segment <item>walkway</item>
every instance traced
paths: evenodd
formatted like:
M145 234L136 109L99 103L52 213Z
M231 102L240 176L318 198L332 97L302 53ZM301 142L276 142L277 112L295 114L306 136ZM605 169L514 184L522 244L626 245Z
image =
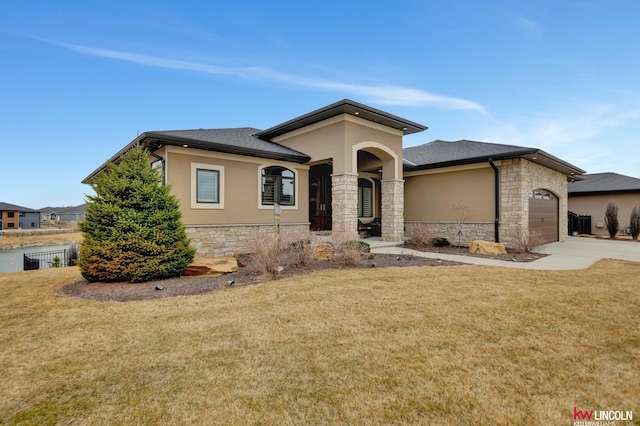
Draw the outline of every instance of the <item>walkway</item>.
M640 242L628 241L615 241L591 238L569 237L567 241L548 244L539 247L537 252L549 255L532 262L511 262L479 257L452 255L440 253L423 252L404 248L396 245L390 245L374 239L366 239L370 244L372 253L407 254L417 256L462 262L472 264L507 267L525 269L552 270L562 270L583 269L589 267L598 260L608 258L640 262Z

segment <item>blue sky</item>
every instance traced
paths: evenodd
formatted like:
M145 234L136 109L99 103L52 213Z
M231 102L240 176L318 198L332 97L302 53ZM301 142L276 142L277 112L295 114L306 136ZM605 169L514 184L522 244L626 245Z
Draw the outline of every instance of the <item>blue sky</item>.
M428 126L430 130L404 138L406 147L437 140L467 139L540 148L591 173L609 171L640 178L640 32L637 21L640 5L636 0L616 1L479 1L475 0L419 1L318 2L204 1L57 1L2 2L0 9L0 201L35 208L81 204L91 189L79 181L143 131L201 128L252 127L264 129L347 97Z

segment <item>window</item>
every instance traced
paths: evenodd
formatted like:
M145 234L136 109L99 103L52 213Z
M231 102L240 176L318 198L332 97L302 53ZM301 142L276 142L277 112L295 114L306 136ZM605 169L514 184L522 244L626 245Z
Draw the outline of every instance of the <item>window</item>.
M261 201L262 205L272 205L277 204L285 206L295 206L295 173L291 170L278 166L270 166L262 169L262 196Z
M358 181L358 202L357 211L358 217L373 217L373 182L367 179L359 178Z
M196 209L224 209L224 166L199 163L191 163L191 208Z
M7 217L10 218L14 218L15 216L15 212L11 211L7 212Z
M197 169L197 203L219 203L219 171L217 170Z
M9 228L13 228L15 227L15 223L11 222L9 222L8 224L7 222L7 227Z

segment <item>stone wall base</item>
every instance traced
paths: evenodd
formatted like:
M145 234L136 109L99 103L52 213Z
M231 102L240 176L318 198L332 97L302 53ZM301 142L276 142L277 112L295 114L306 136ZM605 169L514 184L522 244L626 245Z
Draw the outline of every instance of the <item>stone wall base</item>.
M444 237L453 245L458 245L469 246L472 240L495 241L494 222L471 222L460 225L454 222L420 221L407 221L405 224L405 234L406 238L410 238L413 231L417 229L426 231L431 238L438 237Z
M197 252L197 255L210 257L225 256L250 253L252 250L252 246L257 239L263 236L272 234L276 232L276 227L272 224L248 224L246 225L214 225L186 226L186 232ZM290 235L309 232L309 223L296 223L294 224L280 224L280 233L283 235Z

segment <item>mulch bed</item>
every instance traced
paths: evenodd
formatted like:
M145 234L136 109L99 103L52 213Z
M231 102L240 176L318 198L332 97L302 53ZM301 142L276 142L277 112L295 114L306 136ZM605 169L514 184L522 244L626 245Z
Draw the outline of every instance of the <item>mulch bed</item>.
M265 280L265 276L248 266L239 268L238 271L219 277L183 277L133 284L128 282L106 283L90 283L83 279L76 280L62 287L61 292L66 295L79 298L102 302L111 301L121 302L203 294L227 287L232 286L252 285ZM405 255L379 254L371 254L357 264L348 268L373 268L423 266L441 266L461 265L465 263ZM287 267L270 279L280 279L323 270L342 269L346 268L334 262L313 260L303 267ZM238 258L243 264L251 265L251 256L243 255ZM157 290L155 286L161 286L162 290ZM229 284L232 279L234 284Z
M525 252L521 252L508 249L506 254L478 254L470 253L468 247L461 247L453 246L439 247L406 244L402 247L406 248L421 251L454 255L477 257L513 262L514 260L518 262L531 262L543 257L547 256L547 254Z
M64 286L60 291L66 295L100 302L111 301L124 302L203 294L230 286L250 285L265 281L265 276L251 267L241 267L235 272L219 277L181 277L133 284L128 282L104 283L90 283L82 278ZM373 268L423 266L442 266L461 265L465 263L407 255L373 254L353 266L347 267L334 262L313 260L304 266L288 267L269 279L280 279L318 271L345 268ZM477 254L470 253L467 247L457 247L453 246L443 247L404 245L409 249L437 253L488 258L512 262L514 258L519 262L530 262L545 256L546 254L513 252L493 255ZM238 258L242 264L252 265L251 255L243 255ZM161 291L155 288L161 286Z

